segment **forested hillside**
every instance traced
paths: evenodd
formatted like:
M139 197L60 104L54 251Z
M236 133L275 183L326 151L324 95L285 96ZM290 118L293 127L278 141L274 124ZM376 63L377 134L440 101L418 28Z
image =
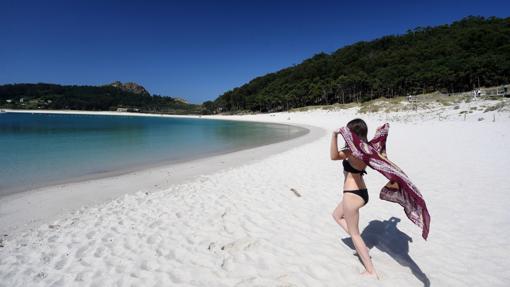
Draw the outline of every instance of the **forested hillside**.
M43 83L35 84L16 84L0 85L0 107L4 108L21 109L49 109L58 110L62 109L79 110L104 111L122 109L131 111L146 112L171 113L177 114L196 113L200 113L200 106L188 104L180 100L169 97L165 97L156 95L151 96L143 87L133 83L129 83L123 84L119 82L115 82L109 85L99 86L87 86L65 85L47 84Z
M220 96L214 101L205 102L204 107L210 112L220 112L255 111L260 112L281 111L308 105L340 103L368 100L379 97L390 97L435 91L450 92L466 91L480 86L494 86L510 82L510 18L498 18L468 17L451 24L434 27L419 27L404 34L387 36L368 42L360 42L342 48L330 54L320 53L298 65L259 77L242 86L229 91Z

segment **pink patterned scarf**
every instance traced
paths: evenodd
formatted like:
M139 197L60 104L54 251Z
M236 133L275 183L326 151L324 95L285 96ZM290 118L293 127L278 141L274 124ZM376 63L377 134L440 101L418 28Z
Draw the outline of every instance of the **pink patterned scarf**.
M423 197L416 186L410 180L406 174L386 157L386 139L388 135L389 124L387 123L378 128L374 137L369 143L364 142L355 134L346 127L339 128L339 132L343 137L353 156L360 159L373 169L384 175L390 182L381 189L380 196L381 199L400 204L403 208L408 218L422 229L422 237L427 240L430 224L430 217Z

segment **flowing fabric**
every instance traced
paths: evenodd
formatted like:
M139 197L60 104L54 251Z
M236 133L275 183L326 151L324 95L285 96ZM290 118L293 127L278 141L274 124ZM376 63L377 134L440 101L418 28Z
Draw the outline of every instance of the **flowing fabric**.
M390 182L381 189L380 195L380 199L400 204L403 208L408 218L422 229L422 237L427 240L430 224L430 217L423 197L416 186L412 183L407 175L396 165L387 159L386 154L386 141L389 129L389 124L387 123L378 128L374 137L369 143L364 142L355 134L346 127L339 128L339 132L343 137L353 156L361 160L373 169L384 175ZM394 187L395 182L398 186Z

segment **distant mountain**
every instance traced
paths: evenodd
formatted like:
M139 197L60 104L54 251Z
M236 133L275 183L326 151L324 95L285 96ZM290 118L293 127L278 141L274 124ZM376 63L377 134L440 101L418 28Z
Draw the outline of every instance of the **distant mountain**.
M113 111L118 110L127 111L150 112L180 114L197 114L201 112L201 106L186 103L181 100L157 95L151 96L144 87L135 83L127 83L115 82L109 85L97 86L59 85L55 84L40 83L34 84L14 84L0 85L0 108L21 109L89 110L96 111Z
M124 83L124 84L119 81L116 81L110 84L110 86L112 86L116 88L118 88L126 92L130 92L136 94L146 95L150 95L148 91L142 86L137 84L138 83L130 82Z
M256 78L241 86L226 92L213 101L204 102L204 107L210 112L227 112L250 111L264 112L281 111L303 106L364 101L380 97L404 96L408 94L423 93L439 90L445 92L467 91L479 86L496 86L510 82L510 18L487 18L470 16L451 24L434 27L419 27L402 35L390 35L368 42L362 41L342 48L330 54L320 53L296 65Z
M188 101L182 98L179 98L177 97L173 99L176 99L174 100L181 102L185 104L188 104Z

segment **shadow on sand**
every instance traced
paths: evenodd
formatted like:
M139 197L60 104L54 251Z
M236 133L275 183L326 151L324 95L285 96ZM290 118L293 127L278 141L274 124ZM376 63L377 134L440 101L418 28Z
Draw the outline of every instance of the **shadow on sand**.
M382 221L376 220L371 221L367 227L363 231L361 235L365 243L369 249L375 247L381 251L386 253L403 266L409 267L414 275L427 287L430 286L430 282L428 278L409 255L409 242L412 242L412 238L397 228L397 224L402 220L392 216L389 220ZM355 249L351 238L345 238L341 240L354 251Z

